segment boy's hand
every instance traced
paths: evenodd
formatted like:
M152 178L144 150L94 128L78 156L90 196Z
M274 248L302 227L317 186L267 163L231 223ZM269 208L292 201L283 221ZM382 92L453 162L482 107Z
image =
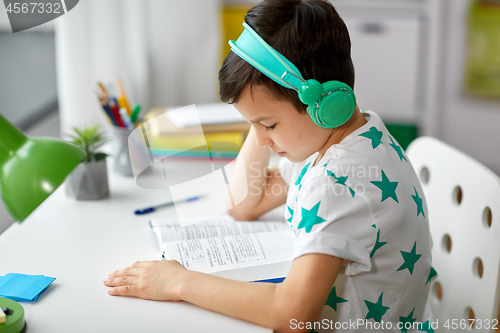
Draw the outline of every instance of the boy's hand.
M153 300L176 301L182 301L177 295L184 276L188 271L180 264L174 260L160 260L162 261L138 262L124 269L115 271L110 273L108 279L104 281L104 285L112 288L107 293L113 296L127 296Z

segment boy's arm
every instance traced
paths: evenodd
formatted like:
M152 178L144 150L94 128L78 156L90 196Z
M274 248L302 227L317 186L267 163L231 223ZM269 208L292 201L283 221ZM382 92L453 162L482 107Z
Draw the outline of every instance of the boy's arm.
M252 127L237 158L232 177L229 185L233 198L245 198L233 208L230 201L228 201L228 214L239 220L253 220L263 214L285 203L288 187L286 183L279 173L277 166L268 169L269 160L271 152L268 147L257 147L255 137L255 129ZM248 188L248 194L244 192Z
M313 322L319 320L323 307L332 288L342 264L342 259L324 254L307 254L294 260L287 278L281 284L242 282L225 279L201 273L185 270L178 262L171 260L167 260L151 262L139 262L124 270L114 272L104 284L115 287L108 292L112 295L121 296L133 296L148 299L186 301L213 311L252 322L282 332L305 332L310 331L301 329L301 323Z

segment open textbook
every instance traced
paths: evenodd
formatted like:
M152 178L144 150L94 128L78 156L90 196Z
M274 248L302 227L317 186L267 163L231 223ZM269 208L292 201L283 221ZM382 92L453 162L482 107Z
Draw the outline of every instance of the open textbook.
M243 281L258 281L284 278L288 273L291 263L295 234L285 222L273 221L266 222L256 221L245 222L233 220L227 217L217 217L203 222L181 227L176 218L156 219L150 221L150 225L157 237L161 251L166 259L176 260L188 269L231 279Z

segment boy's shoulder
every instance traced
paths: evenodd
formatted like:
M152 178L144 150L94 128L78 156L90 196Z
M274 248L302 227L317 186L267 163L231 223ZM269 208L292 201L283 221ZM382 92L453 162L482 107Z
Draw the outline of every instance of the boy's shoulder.
M312 156L302 163L294 167L304 169L308 164L310 169L308 177L304 181L310 181L318 177L322 178L327 177L339 178L340 177L349 177L353 182L356 178L358 181L375 178L379 177L382 170L389 169L400 169L398 173L414 172L412 168L407 168L408 160L404 151L387 129L380 117L374 111L364 111L364 115L367 122L362 126L351 133L338 144L332 145L326 152L322 159L315 167L311 167L312 163L316 158L316 154Z
M378 181L395 181L403 183L410 183L411 187L418 182L415 172L404 151L396 140L388 131L378 114L372 111L365 111L363 114L367 122L344 138L339 144L332 145L325 153L322 159L314 166L318 152L299 163L293 163L285 159L280 162L280 170L287 183L291 186L292 190L296 187L300 190L309 183L330 185L345 184L352 184L351 189L357 184L363 186L374 184Z

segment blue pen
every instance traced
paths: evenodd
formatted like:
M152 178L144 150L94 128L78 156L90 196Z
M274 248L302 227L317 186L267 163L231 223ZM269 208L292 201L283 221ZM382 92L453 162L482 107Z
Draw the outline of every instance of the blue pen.
M194 196L196 197L191 197L186 199L175 202L173 201L166 203L147 208L137 210L134 212L136 215L140 215L149 213L154 211L158 208L160 208L170 206L175 204L176 203L185 202L189 202L197 200L203 196Z
M100 102L101 106L111 121L114 126L118 126L118 124L112 112L112 111L109 106L106 102L105 100L101 99L100 98Z
M285 279L285 277L280 277L282 278L276 278L260 280L253 281L253 282L257 282L272 283L279 283L284 281Z

